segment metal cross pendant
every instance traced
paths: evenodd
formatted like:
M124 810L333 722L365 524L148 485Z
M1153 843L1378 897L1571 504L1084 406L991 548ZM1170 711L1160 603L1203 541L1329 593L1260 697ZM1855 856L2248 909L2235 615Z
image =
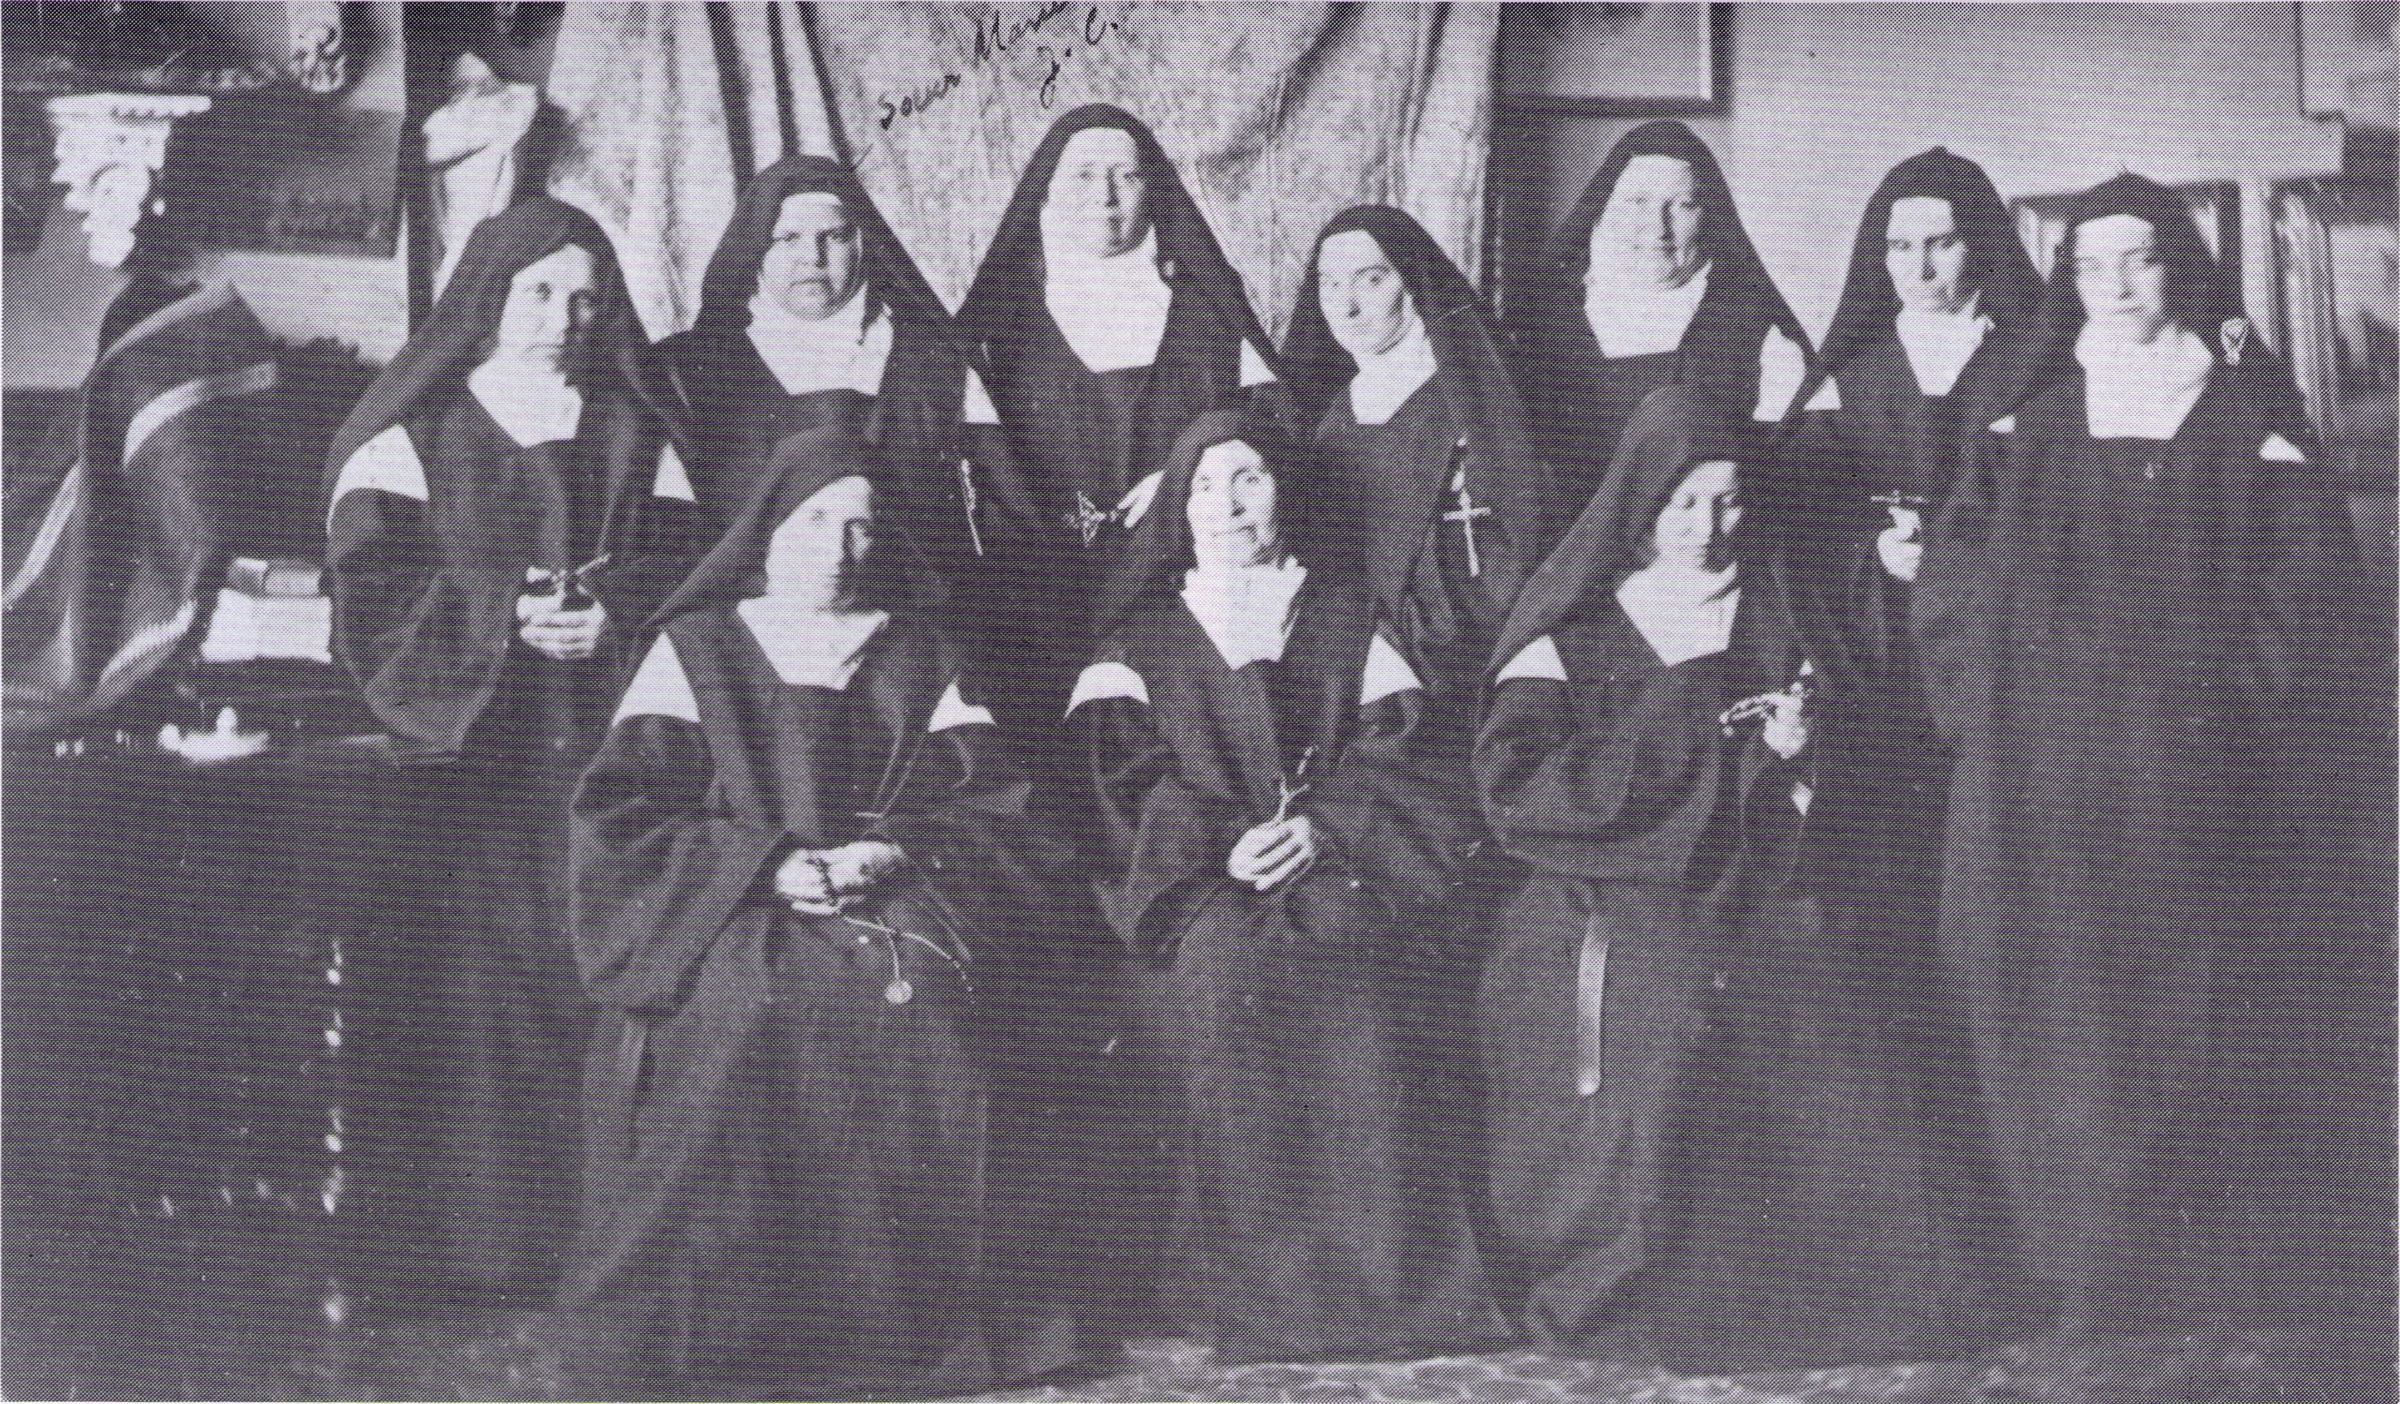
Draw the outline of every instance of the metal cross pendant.
M957 461L962 503L973 548L978 557L986 555L978 521L978 492L973 479L971 460L964 455Z
M1469 577L1480 577L1481 567L1474 526L1475 518L1492 515L1492 509L1475 503L1467 488L1464 458L1466 439L1462 436L1453 453L1454 468L1449 485L1457 504L1455 509L1442 514L1442 520L1458 522L1461 529Z
M1083 545L1088 548L1094 545L1102 528L1115 519L1115 513L1100 509L1087 493L1078 490L1074 510L1064 515L1064 521L1079 532Z

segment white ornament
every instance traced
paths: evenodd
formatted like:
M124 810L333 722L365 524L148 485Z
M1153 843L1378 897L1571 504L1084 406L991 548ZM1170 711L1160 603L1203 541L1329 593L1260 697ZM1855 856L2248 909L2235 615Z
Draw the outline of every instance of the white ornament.
M56 131L54 182L66 185L65 207L83 213L91 260L109 268L120 267L133 252L136 227L145 215L163 213L164 203L151 197L157 171L162 170L174 121L208 111L212 101L205 96L99 93L57 97L44 105Z

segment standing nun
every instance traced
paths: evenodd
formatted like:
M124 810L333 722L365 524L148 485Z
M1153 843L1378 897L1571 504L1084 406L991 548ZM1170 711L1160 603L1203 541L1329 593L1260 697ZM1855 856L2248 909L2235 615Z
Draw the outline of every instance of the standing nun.
M2369 594L2344 506L2316 459L2288 378L2260 341L2177 195L2145 178L2122 174L2079 196L2070 209L2029 382L1934 522L1913 609L1936 717L1956 748L1939 939L1965 993L2001 1170L2036 1272L2065 1291L2071 1323L2098 1330L2177 1329L2300 1310L2326 1320L2351 1305L2388 1327L2389 1198L2390 682L2388 589Z
M1284 361L1304 418L1313 424L1316 466L1330 492L1363 522L1362 555L1378 622L1471 724L1483 670L1501 622L1543 545L1547 484L1490 320L1470 284L1416 220L1390 206L1359 206L1334 217L1317 241L1288 332Z
M1175 1192L1160 1297L1168 1325L1236 1360L1347 1357L1492 1340L1500 1326L1485 1293L1459 1176L1472 1144L1444 1029L1454 1022L1421 954L1439 940L1428 927L1477 834L1462 756L1424 746L1422 683L1373 622L1370 602L1325 534L1272 426L1226 409L1196 419L1169 452L1158 508L1137 536L1138 602L1076 686L1073 717L1093 756L1097 801L1112 860L1101 883L1103 909L1133 955Z
M422 943L405 962L424 999L386 1046L414 1050L403 1076L417 1107L396 1109L428 1223L412 1233L437 1260L403 1274L415 1284L546 1291L574 1208L560 1171L576 1148L572 1065L586 1022L565 934L566 802L599 734L639 627L676 579L689 492L633 377L642 343L608 237L587 215L546 196L518 204L478 226L430 317L342 424L331 452L328 561L335 605L333 645L408 771L399 782L404 842L392 865Z
M1633 1351L1694 1373L1886 1359L1949 1359L2004 1323L2008 1277L1967 1135L1926 1094L1909 1049L1886 1035L1888 1010L1922 1003L1921 969L1890 962L1874 894L1857 883L1858 790L1839 697L1812 695L1813 658L1791 608L1781 553L1745 520L1741 433L1695 388L1663 387L1638 407L1593 503L1528 585L1500 638L1496 687L1476 758L1485 813L1502 846L1532 870L1497 930L1477 1000L1479 1039L1490 1086L1488 1177L1506 1272L1530 1333L1548 1345Z
M886 493L885 515L904 526L938 571L952 580L971 570L979 542L961 406L980 397L949 316L850 168L829 158L803 154L780 160L748 181L704 276L701 310L692 329L661 341L656 356L662 392L701 505L716 531L743 508L778 444L796 434L838 420L871 446Z
M872 449L837 423L786 439L729 530L674 597L574 803L575 946L585 986L601 1011L587 1069L584 1223L561 1302L576 1363L600 1393L805 1396L950 1393L1065 1364L1061 1337L998 1287L1002 1257L1042 1250L1002 1219L987 1171L990 1070L987 992L1039 904L1040 841L1027 833L1026 786L950 640L928 615L929 578L900 533L879 529Z
M1569 521L1589 501L1630 413L1652 391L1666 384L1693 384L1733 416L1779 422L1803 381L1810 352L1805 331L1769 276L1738 215L1729 186L1712 152L1685 124L1662 120L1637 125L1611 149L1534 274L1517 340L1525 365L1522 385L1555 480L1557 517Z
M1982 437L1999 414L2012 347L2033 335L2042 286L2001 197L1978 164L1937 147L1894 166L1873 193L1859 227L1843 293L1800 410L1797 436L1788 451L1808 530L1825 532L1837 557L1841 590L1865 632L1861 639L1879 661L1904 648L1907 585L1916 576L1925 526L1957 476L1967 436Z
M1165 450L1196 414L1273 380L1271 346L1205 217L1150 129L1121 108L1092 104L1067 113L1051 127L1028 162L959 313L959 322L990 374L990 390L1011 454L990 476L986 528L1004 596L992 606L1001 618L1041 622L1006 655L1013 667L1003 701L1036 725L1053 727L1077 670L1125 592L1118 575L1130 535L1150 508ZM1088 619L1087 630L1057 624Z
M2008 371L2034 336L2042 287L2000 196L1979 165L1937 147L1898 164L1876 188L1860 224L1844 292L1783 458L1812 589L1825 623L1819 637L1839 642L1828 664L1852 688L1861 747L1873 758L1879 836L1871 846L1891 915L1920 933L1929 960L1950 760L1929 713L1908 622L1909 599L1922 555L1925 527L1957 478L1971 441L1981 443L2000 414ZM1954 1034L1921 1023L1926 1066L1966 1073Z

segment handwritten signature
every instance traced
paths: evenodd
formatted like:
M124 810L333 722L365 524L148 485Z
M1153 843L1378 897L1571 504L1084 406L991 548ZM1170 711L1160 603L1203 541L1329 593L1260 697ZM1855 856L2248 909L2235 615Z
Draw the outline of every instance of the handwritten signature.
M1121 30L1119 20L1104 17L1100 5L1079 5L1073 0L1049 0L1034 10L1007 18L995 7L978 26L968 49L971 64L987 66L1044 32L1046 27L1082 8L1080 33L1071 33L1087 52ZM965 81L965 71L949 70L899 91L879 94L874 100L877 128L889 131L899 121L921 115L951 96ZM1035 89L1040 107L1047 111L1055 105L1059 80L1079 50L1074 43L1035 43L1031 51L1041 72Z

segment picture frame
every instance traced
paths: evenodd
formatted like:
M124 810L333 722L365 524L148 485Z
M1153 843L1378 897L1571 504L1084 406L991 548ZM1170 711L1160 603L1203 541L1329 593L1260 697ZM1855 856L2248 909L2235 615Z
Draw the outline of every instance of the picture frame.
M2390 131L2400 124L2400 62L2396 62L2395 7L2389 0L2293 0L2298 98L2302 115L2319 119L2341 119L2352 127Z
M1498 98L1503 107L1522 111L1584 116L1702 115L1716 110L1721 98L1726 15L1722 6L1686 0L1666 0L1662 3L1514 3L1503 6Z
M2390 182L2326 176L2277 183L2269 191L2269 220L2275 244L2276 331L2309 414L2324 441L2332 471L2352 490L2391 490L2400 443L2400 375L2396 375L2394 309L2400 293L2400 231L2395 231L2396 195Z

